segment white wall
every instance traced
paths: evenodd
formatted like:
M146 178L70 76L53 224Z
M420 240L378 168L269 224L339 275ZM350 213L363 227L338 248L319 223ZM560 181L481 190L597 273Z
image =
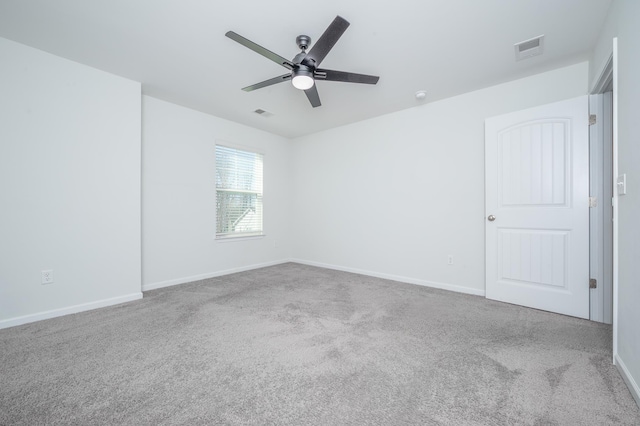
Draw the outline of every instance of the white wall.
M298 261L476 294L484 294L484 119L488 117L587 94L588 62L579 64L358 123L293 140L294 185L293 254ZM454 265L447 265L448 254L454 255Z
M0 328L133 299L141 297L140 234L140 84L0 38L0 194L2 206L0 210ZM45 269L53 269L55 283L41 285L41 271Z
M611 53L613 36L618 36L618 79L617 83L618 139L618 173L627 175L627 195L617 197L618 207L618 314L614 320L617 324L617 349L616 362L630 387L639 405L640 403L640 269L638 246L640 239L640 129L637 124L640 113L640 27L637 22L640 15L640 3L636 0L615 0L598 42L598 48L594 51L593 63L602 65ZM594 68L591 74L593 83L600 73L600 69Z
M289 215L291 204L289 191L291 178L289 155L290 143L288 139L149 97L143 96L143 289L150 289L285 261L290 257L290 242ZM215 240L215 141L237 144L264 153L264 228L266 236L262 238L221 242Z
M612 53L612 39L616 36L618 29L619 1L613 1L610 7L604 24L596 41L589 63L589 88L592 89L596 84Z

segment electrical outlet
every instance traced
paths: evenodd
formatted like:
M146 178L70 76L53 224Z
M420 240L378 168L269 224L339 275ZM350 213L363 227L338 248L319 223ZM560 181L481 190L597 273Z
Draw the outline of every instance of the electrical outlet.
M453 265L454 261L453 259L453 255L448 255L448 265Z
M42 284L50 284L54 282L54 271L52 270L42 270L41 273L42 280Z

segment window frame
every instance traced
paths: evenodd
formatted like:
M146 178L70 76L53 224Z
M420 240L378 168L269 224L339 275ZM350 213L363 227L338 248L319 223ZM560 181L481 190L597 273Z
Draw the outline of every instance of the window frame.
M215 207L215 226L214 239L218 242L226 242L259 239L263 238L266 234L265 233L264 208L265 208L264 185L264 177L265 153L255 147L233 143L227 141L217 140L214 146L214 187L215 197L214 201ZM261 230L243 232L230 232L218 233L218 194L219 190L216 183L218 170L217 155L217 150L218 146L229 149L248 153L260 155L262 160L262 174L261 179L262 187L260 192L255 192L259 197L261 201ZM233 192L233 190L228 190L228 192ZM242 190L237 191L242 193Z

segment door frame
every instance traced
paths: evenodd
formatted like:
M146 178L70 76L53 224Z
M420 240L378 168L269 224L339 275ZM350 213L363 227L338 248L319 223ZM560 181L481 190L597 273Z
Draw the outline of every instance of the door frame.
M591 124L589 132L590 194L595 202L591 204L589 219L590 223L590 235L589 246L590 258L589 262L590 278L595 279L597 283L597 287L590 290L590 320L610 324L612 323L612 272L613 262L612 243L613 239L612 218L613 179L612 160L612 114L611 73L607 72L604 83L599 86L598 93L589 95L589 113L596 116L596 122ZM608 65L610 71L611 62Z
M618 40L616 36L612 40L612 52L608 60L601 69L599 76L589 94L599 94L605 92L610 81L612 87L612 166L612 187L619 173L618 164L618 108L617 104L618 94ZM613 218L612 269L613 280L612 281L612 315L613 333L612 352L613 364L616 364L618 348L618 238L618 194L614 187L612 195Z
M618 356L618 261L618 223L618 194L616 190L613 193L613 288L613 346L612 350L613 358L613 363L616 364L616 360ZM617 177L619 172L618 163L618 107L617 103L618 95L618 39L613 37L612 56L612 77L613 95L612 106L613 112L612 116L613 142L613 176Z

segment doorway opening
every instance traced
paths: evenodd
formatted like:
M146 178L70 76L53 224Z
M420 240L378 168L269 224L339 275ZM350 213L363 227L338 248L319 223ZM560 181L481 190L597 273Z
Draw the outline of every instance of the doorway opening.
M590 242L590 275L592 286L590 290L590 319L594 321L612 324L613 320L613 188L614 184L613 171L613 63L612 57L605 67L598 82L589 98L590 122L589 142L590 148Z

